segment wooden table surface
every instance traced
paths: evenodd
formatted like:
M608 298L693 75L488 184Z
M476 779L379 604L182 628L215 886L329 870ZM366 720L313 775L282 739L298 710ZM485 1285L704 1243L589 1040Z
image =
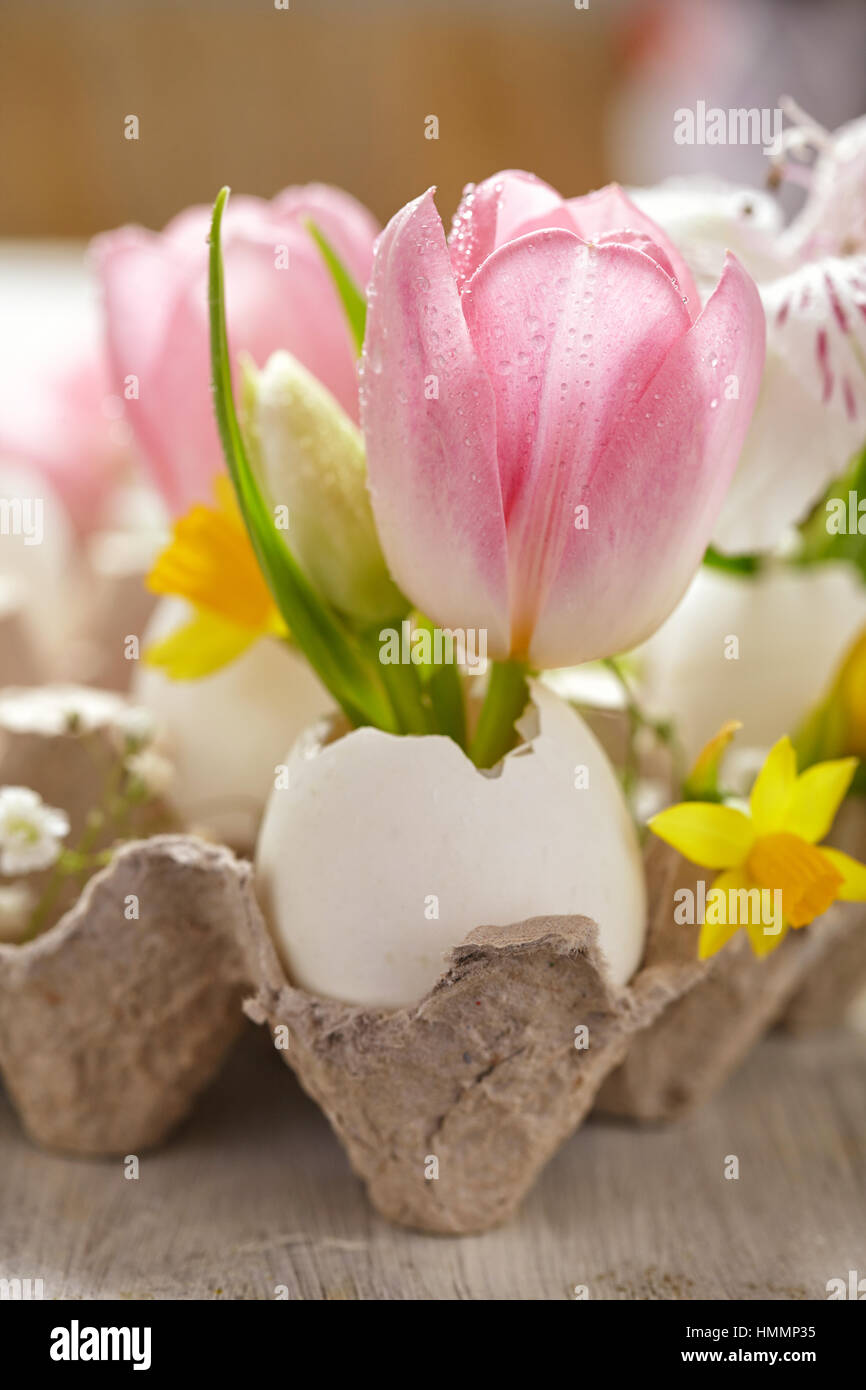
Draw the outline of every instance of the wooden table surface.
M446 1239L392 1229L372 1212L324 1118L301 1091L260 1030L249 1028L214 1087L165 1149L142 1157L138 1181L125 1179L122 1162L69 1160L34 1150L21 1133L8 1101L0 1099L0 1277L43 1278L46 1298L183 1298L270 1299L281 1284L292 1299L569 1299L582 1284L593 1299L823 1299L828 1280L866 1267L866 1034L852 1030L801 1042L777 1034L763 1042L717 1100L677 1126L649 1131L595 1119L559 1150L513 1223L482 1237ZM739 1179L723 1176L728 1154L739 1157Z

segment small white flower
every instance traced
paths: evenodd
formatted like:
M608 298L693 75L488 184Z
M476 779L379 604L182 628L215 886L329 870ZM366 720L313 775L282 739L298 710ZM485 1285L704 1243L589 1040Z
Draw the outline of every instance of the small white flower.
M69 833L69 819L62 810L46 806L36 792L26 787L7 786L0 788L0 873L10 876L45 869L55 862L61 851L60 841Z
M155 722L150 712L142 706L128 706L119 711L112 722L112 728L124 749L130 748L139 749L152 742L155 732Z
M0 727L12 733L34 733L51 736L72 732L87 733L112 722L125 707L123 697L117 693L73 685L50 685L42 687L26 688L11 687L0 694Z
M20 941L26 933L28 927L30 914L35 902L34 896L28 886L20 882L16 882L9 884L0 884L0 942L10 943Z
M174 768L168 759L151 749L144 750L130 755L125 762L126 771L143 785L151 796L159 796L168 790L174 780Z

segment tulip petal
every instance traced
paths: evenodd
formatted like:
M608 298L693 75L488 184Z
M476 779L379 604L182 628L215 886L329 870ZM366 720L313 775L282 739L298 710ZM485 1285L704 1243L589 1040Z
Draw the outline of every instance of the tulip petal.
M784 820L784 829L814 844L822 840L830 830L838 810L849 788L858 764L856 757L816 763L796 778Z
M494 250L528 231L555 225L574 231L565 201L554 189L531 173L507 169L475 185L467 185L454 217L448 240L454 273L460 288Z
M478 355L486 368L496 396L497 446L508 537L511 590L512 652L525 656L539 615L548 603L555 576L574 536L604 535L608 524L600 509L590 520L590 532L575 532L576 508L587 500L599 459L620 418L641 395L675 342L690 327L687 313L669 277L648 256L625 246L589 247L570 232L552 229L521 238L493 252L468 283L463 294L463 309ZM537 660L537 665L556 666L617 650L609 647L584 653L579 637L580 622L572 622L557 660ZM568 601L583 607L583 575Z
M508 655L508 616L506 536L497 462L494 393L473 347L463 315L441 222L430 191L401 210L389 223L378 243L371 284L362 375L361 401L372 503L382 548L394 580L434 622L487 630L490 655Z
M76 528L86 534L105 522L107 505L130 463L124 423L114 413L108 369L100 353L81 346L72 364L35 373L30 365L8 373L0 385L0 456L5 462L17 460L45 476L59 494Z
M693 320L700 310L700 297L687 263L659 224L646 214L615 183L586 196L565 200L555 189L532 174L511 169L497 174L478 185L468 185L454 218L449 241L455 275L461 287L495 249L530 232L557 228L575 232L581 239L593 241L614 240L647 251L677 283Z
M652 832L692 861L705 867L719 869L736 868L744 862L754 843L754 830L750 819L737 809L716 803L685 802L667 808L651 818L648 823Z
M628 237L622 243L636 245L652 256L656 247L655 259L674 279L687 304L690 318L694 319L700 311L700 298L695 282L683 256L661 227L635 204L616 183L584 196L568 200L567 206L572 216L574 228L581 237L588 240L614 239L618 232L641 235L646 244L642 245Z
M679 336L650 380L638 362L631 379L616 366L599 388L606 431L592 421L576 436L582 452L593 453L577 472L583 490L567 500L587 507L587 529L563 527L559 565L535 626L529 657L540 667L556 667L628 650L653 632L677 605L701 560L738 458L758 392L764 351L763 313L756 286L731 256L717 288L695 323ZM626 342L640 343L640 330L628 322L643 319L649 310L642 278L631 276L631 303L613 301L624 318ZM601 318L599 338L617 363L619 319ZM598 256L615 254L651 264L639 251L612 247L599 247ZM667 276L653 266L654 272L676 301L682 322L686 313ZM658 341L668 342L672 325L656 311ZM646 349L654 364L657 360L654 342ZM639 381L639 389L628 392L628 379ZM604 396L606 384L615 399Z
M381 229L377 221L363 204L341 189L323 184L288 187L275 197L271 206L278 217L284 217L300 225L310 218L319 226L361 288L365 289L371 273L375 240Z
M207 288L207 209L189 208L160 235L130 227L99 237L92 248L104 299L108 356L117 392L125 398L126 415L158 485L175 513L209 496L211 478L223 467L211 400ZM323 260L298 213L282 212L260 199L238 199L227 215L225 249L229 335L234 360L242 350L262 365L277 348L287 349L327 386L351 417L358 418L356 358L343 310ZM355 234L333 238L339 249L355 245ZM355 266L362 266L355 246Z

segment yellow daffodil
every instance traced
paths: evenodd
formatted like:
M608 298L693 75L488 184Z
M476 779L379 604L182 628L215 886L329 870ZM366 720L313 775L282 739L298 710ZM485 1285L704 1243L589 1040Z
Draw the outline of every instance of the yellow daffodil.
M793 745L786 735L773 746L752 788L748 812L726 804L692 801L675 805L654 816L649 823L653 832L693 862L720 872L713 882L699 942L699 957L704 959L718 951L742 925L746 927L755 955L764 956L778 946L790 927L804 927L838 899L866 901L866 866L840 851L817 845L828 833L857 767L856 757L815 764L799 775ZM769 920L762 907L767 893L782 909Z
M171 678L180 680L202 678L230 662L264 636L288 637L287 630L265 581L238 510L230 480L221 476L216 482L216 507L198 504L174 524L172 540L160 554L148 578L148 587L155 593L181 597L196 609L192 620L145 652L144 659L150 664L162 667Z

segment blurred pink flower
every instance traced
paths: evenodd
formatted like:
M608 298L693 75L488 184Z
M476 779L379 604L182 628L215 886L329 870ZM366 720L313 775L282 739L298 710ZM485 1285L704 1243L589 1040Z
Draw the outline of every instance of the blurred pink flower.
M76 529L82 534L97 527L104 518L112 492L130 465L130 443L124 423L122 401L111 393L107 365L98 354L87 354L62 369L54 369L43 377L23 373L12 390L7 382L0 421L0 461L22 465L45 476L60 497Z
M209 207L197 206L182 212L160 233L128 226L95 239L93 253L103 292L108 352L116 390L125 397L125 413L156 483L174 513L210 496L211 479L223 467L210 392L207 286ZM304 219L314 219L362 287L367 284L377 226L371 214L347 194L321 184L287 189L270 202L248 196L232 199L224 221L228 330L233 360L246 351L260 367L277 348L287 349L319 378L355 420L358 415L356 358L342 306Z
M718 285L702 311L690 273L664 233L614 186L570 202L533 176L509 171L466 191L448 246L430 191L401 210L389 223L377 246L371 285L362 382L362 411L373 505L382 546L394 579L423 612L444 626L486 628L491 656L524 658L542 668L567 665L628 649L654 631L678 602L700 561L738 458L758 391L764 355L764 320L757 288L734 257L728 257Z

